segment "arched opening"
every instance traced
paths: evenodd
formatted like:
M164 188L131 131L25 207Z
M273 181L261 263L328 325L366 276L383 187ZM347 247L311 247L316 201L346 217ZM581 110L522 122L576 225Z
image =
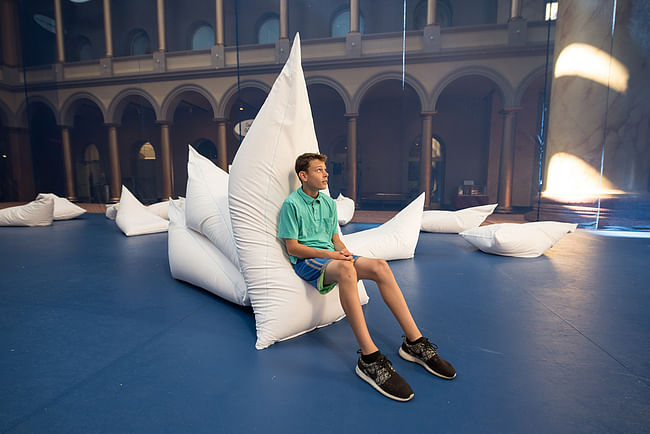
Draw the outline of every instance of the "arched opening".
M150 39L148 35L145 30L141 29L137 29L132 32L131 36L129 39L129 55L132 56L142 55L151 53L151 44Z
M245 128L246 122L250 123L255 117L261 108L267 96L265 92L257 88L249 87L241 89L239 93L232 96L226 107L230 108L225 112L228 113L227 129L226 133L227 141L227 165L231 164L247 129Z
M357 168L358 186L357 198L360 206L366 209L399 209L419 194L419 157L411 155L411 146L422 131L420 99L414 89L408 83L402 88L402 81L390 79L381 82L372 87L363 98L360 106L358 124Z
M215 35L214 30L211 25L205 24L201 24L197 26L192 34L191 41L191 50L199 50L210 49L215 43Z
M202 95L194 91L187 91L180 94L174 99L176 106L172 116L173 121L170 130L170 136L173 167L174 191L174 196L185 196L187 178L188 144L192 144L198 152L202 151L195 147L202 139L211 138L210 144L217 141L217 124L213 121L214 117L212 107L207 99ZM213 162L218 166L218 157L215 146L214 151L215 158Z
M121 126L118 130L118 141L120 149L120 165L122 177L122 183L144 203L155 202L162 199L162 166L159 159L160 133L160 127L155 123L156 119L155 112L151 105L144 97L137 95L130 95L121 103L125 105L121 118Z
M11 167L10 160L11 154L8 134L4 119L4 113L0 112L0 202L17 200L17 186L13 178L12 169L17 170Z
M103 124L103 117L101 111L91 100L82 99L74 102L71 107L73 124L70 133L71 148L73 159L73 165L76 194L80 202L105 203L109 200L107 191L109 182L106 176L108 172L107 159L107 138Z
M430 208L435 209L441 208L444 189L445 163L445 148L444 144L439 137L431 137L431 183L429 187L430 199L429 204ZM418 172L422 163L422 139L419 135L410 147L409 154L409 169L408 173L409 179L409 189L411 190L420 188L419 180L420 172Z
M458 208L459 200L474 204L478 201L491 202L496 201L498 192L500 155L503 129L503 122L500 112L503 107L503 101L500 90L493 80L482 76L472 75L458 78L449 84L440 95L437 102L437 114L433 116L432 131L434 137L444 137L445 148L445 175L443 184L445 188L441 196L441 206L445 208ZM465 195L482 196L473 198L459 197Z
M54 193L60 196L65 196L65 172L63 158L61 134L53 112L48 106L39 102L28 105L29 130L32 153L35 187L36 193Z
M257 26L257 43L260 44L275 43L275 41L279 39L280 35L280 20L278 15L274 14L265 14L262 18Z
M345 110L345 105L340 95L332 88L323 84L308 85L308 90L316 134L319 146L320 152L328 156L327 167L329 174L329 190L332 197L337 197L339 193L347 195L347 148Z

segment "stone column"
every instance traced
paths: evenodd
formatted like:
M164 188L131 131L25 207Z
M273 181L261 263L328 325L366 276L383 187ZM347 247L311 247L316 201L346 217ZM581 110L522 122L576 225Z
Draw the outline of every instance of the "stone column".
M511 0L511 10L510 19L520 18L521 16L521 0Z
M436 14L437 0L428 0L427 5L427 26L436 24Z
M67 199L71 201L75 201L77 200L75 192L74 178L72 156L69 127L67 126L62 126L61 129L62 142L65 177L65 190Z
M422 133L420 159L420 190L425 193L425 200L424 205L425 209L429 209L430 205L431 185L432 150L431 141L432 143L432 116L435 112L421 112L422 124Z
M62 14L61 4L61 0L54 0L55 12L56 37L57 55L57 63L64 63L65 61L64 32L63 30L64 28Z
M16 200L21 201L29 201L34 199L35 195L35 189L33 171L33 166L29 133L26 128L9 128L8 133L10 156L9 154L12 176L12 180L15 186L14 192Z
M359 20L360 22L359 15L359 0L350 0L350 32L359 32Z
M555 39L554 78L552 84L546 158L545 197L567 202L596 202L599 196L622 197L621 193L648 193L648 175L650 171L650 130L647 123L650 118L650 87L647 82L650 75L650 56L648 24L641 19L644 1L617 2L614 36L612 41L612 19L614 2L603 0L584 1L564 0L559 2ZM601 160L603 164L603 176L601 185Z
M108 130L109 163L110 167L110 195L109 202L114 203L119 202L121 195L121 184L122 186L119 154L119 150L117 138L117 125L111 124L107 124Z
M223 4L223 0L216 0L216 15L215 38L215 44L219 46L219 45L223 46L225 38L224 37L224 21Z
M2 44L3 61L4 65L15 67L20 65L19 35L17 7L16 0L0 0L0 15L1 19L0 32L0 40Z
M515 152L514 141L516 118L516 114L521 108L506 108L500 113L503 117L503 130L499 176L498 205L496 212L503 213L512 213L512 188L514 168L514 162Z
M105 53L105 57L109 58L113 57L113 47L112 32L111 13L110 0L103 0L104 25L105 45L106 46Z
M157 17L158 39L158 51L162 52L166 52L166 40L165 19L165 15L164 0L157 0Z
M288 11L287 0L280 0L280 39L288 39Z
M217 142L218 164L220 168L227 172L228 170L227 140L226 133L226 127L227 123L226 119L217 119Z
M161 152L162 178L162 200L168 200L172 195L173 190L172 169L171 154L170 139L169 124L165 122L160 122Z
M347 121L347 190L348 196L356 202L357 200L357 125L358 113L353 113L351 114L345 114Z

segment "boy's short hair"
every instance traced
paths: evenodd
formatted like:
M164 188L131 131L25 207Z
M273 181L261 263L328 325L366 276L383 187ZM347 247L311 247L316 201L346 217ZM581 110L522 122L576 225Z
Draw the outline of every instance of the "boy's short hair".
M316 159L321 161L321 162L325 163L327 159L326 155L318 153L305 153L297 157L295 164L295 171L297 175L301 171L307 172L310 164L312 160Z

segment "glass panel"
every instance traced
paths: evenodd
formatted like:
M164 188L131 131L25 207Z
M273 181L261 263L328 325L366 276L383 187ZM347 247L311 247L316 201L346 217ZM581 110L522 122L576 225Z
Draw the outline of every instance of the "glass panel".
M279 39L280 35L280 21L278 17L270 17L263 22L259 29L258 34L258 43L263 44L270 43L274 43Z
M192 49L195 50L209 49L213 46L215 42L215 38L214 29L207 25L203 25L196 30L193 35L192 42Z

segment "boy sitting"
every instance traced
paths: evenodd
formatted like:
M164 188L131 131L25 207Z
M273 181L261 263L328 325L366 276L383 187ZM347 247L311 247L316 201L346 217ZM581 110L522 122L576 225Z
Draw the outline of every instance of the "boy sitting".
M328 196L319 192L327 187L328 177L325 164L327 157L321 154L309 153L298 156L294 168L303 186L295 191L284 201L280 214L278 237L283 239L295 271L303 279L309 282L322 294L327 294L338 282L340 302L361 349L361 353L356 368L356 374L385 396L400 401L409 401L414 395L409 385L393 368L390 361L378 350L369 333L358 294L357 282L360 278L376 281L384 301L390 309L404 332L405 338L399 349L400 356L406 360L420 364L431 373L445 379L455 379L456 372L452 365L440 357L436 352L437 346L423 337L413 319L400 289L386 261L355 256L347 250L338 233L336 203Z

